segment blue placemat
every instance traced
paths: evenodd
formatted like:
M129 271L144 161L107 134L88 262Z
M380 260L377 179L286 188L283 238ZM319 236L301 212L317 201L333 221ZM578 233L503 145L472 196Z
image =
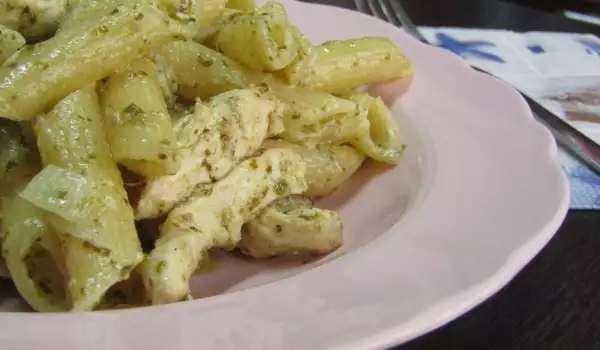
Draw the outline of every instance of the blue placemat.
M422 27L421 29L428 41L456 53L473 65L490 72L525 92L550 110L595 141L600 144L600 40L595 35L540 32L519 33L508 31L471 29ZM600 209L600 177L561 150L559 159L570 181L572 209Z

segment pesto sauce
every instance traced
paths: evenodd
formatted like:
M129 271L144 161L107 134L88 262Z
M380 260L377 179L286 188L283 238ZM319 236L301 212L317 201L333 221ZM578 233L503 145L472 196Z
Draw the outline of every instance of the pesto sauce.
M194 275L205 274L211 273L217 271L222 265L219 255L210 251L205 252L201 261L194 273Z

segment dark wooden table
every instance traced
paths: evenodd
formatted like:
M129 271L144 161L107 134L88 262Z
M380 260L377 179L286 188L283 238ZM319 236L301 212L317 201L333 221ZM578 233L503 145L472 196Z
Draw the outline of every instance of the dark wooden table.
M546 247L514 280L499 293L475 309L444 327L409 343L398 347L393 350L487 350L502 349L553 350L600 349L600 211L570 211L561 229ZM520 31L556 31L600 34L600 28L570 21L556 13L549 13L507 2L495 0L400 0L417 25L504 29ZM353 0L322 0L318 2L354 9Z

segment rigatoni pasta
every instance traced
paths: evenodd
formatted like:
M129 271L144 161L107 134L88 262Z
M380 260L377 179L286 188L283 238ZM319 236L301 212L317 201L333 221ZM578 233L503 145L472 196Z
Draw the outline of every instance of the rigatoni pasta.
M316 207L312 202L337 190L357 172L367 157L390 164L398 164L405 150L396 123L386 105L379 99L356 91L359 86L412 76L412 66L393 42L382 38L365 38L314 44L289 22L283 5L271 1L258 8L254 0L133 0L61 1L6 0L11 4L31 5L28 11L41 16L38 25L0 6L0 38L0 61L5 61L0 72L0 263L23 297L35 310L44 312L97 310L176 302L194 297L189 285L194 270L207 263L208 249L239 250L250 257L261 258L292 254L319 255L331 253L343 246L343 223L337 212Z

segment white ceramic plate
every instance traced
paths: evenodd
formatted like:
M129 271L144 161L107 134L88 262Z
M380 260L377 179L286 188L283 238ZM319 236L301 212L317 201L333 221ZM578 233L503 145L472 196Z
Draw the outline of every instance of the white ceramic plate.
M20 305L13 299L0 300L0 324L0 347L8 349L109 349L113 350L246 349L274 350L339 349L380 349L408 340L444 324L475 306L500 289L547 243L563 219L568 205L568 185L556 159L556 147L549 133L535 121L520 96L504 83L470 70L462 60L450 53L418 43L392 26L361 14L325 6L302 4L286 0L290 20L316 42L365 36L386 36L397 42L416 65L416 76L411 91L392 107L409 147L401 166L389 170L370 163L355 179L321 204L340 210L346 229L346 246L335 255L314 263L285 267L286 261L249 262L230 257L215 274L195 277L193 284L194 296L218 295L190 302L129 310L72 314L41 314L14 312Z

